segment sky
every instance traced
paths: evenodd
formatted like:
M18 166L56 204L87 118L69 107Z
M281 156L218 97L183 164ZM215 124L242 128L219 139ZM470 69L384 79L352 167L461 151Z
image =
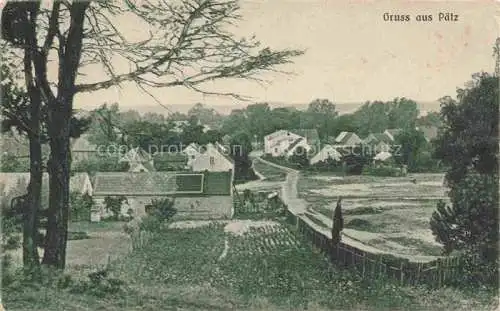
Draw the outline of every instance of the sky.
M500 1L391 1L283 0L246 0L241 2L241 14L243 18L235 31L238 36L249 36L253 34L266 46L278 49L288 48L305 49L306 53L294 60L294 64L280 68L294 71L293 75L274 74L265 76L272 83L264 87L252 81L221 81L209 86L215 90L227 90L252 97L253 102L307 103L316 98L327 98L338 104L371 100L390 100L396 97L405 97L424 102L434 101L445 95L455 96L457 87L462 87L470 78L472 73L483 71L492 72L494 67L492 52L493 43L499 35ZM75 108L92 109L104 103L118 102L122 108L135 108L158 105L154 99L131 84L126 84L122 87L86 94L79 94L75 99ZM249 104L227 97L204 96L180 87L157 89L151 91L163 105L192 105L197 102L209 105L233 105L238 109ZM383 13L396 14L409 14L412 20L408 23L383 21ZM114 25L126 33L133 34L134 28L141 27L123 18ZM439 12L457 14L458 22L437 21ZM417 14L433 14L433 21L428 23L414 21ZM102 80L101 72L96 69L84 79ZM118 68L126 71L128 67Z

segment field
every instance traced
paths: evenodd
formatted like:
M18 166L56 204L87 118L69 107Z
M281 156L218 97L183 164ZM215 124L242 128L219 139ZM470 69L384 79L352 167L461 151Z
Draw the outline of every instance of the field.
M342 196L342 207L344 218L344 234L380 249L401 254L439 256L441 252L441 247L435 240L429 228L429 220L439 200L447 200L442 174L415 174L405 177L343 176L320 174L308 174L300 178L298 186L299 196L306 200L309 209L313 214L308 216L317 223L325 219L331 220L338 197ZM316 218L313 213L318 213Z
M7 310L207 310L430 310L489 310L484 305L490 296L484 293L472 295L457 290L445 289L430 291L424 288L401 287L384 279L364 281L348 270L331 266L323 254L318 253L286 227L278 223L241 221L234 223L205 224L201 227L160 229L148 244L111 263L108 278L121 280L124 284L118 292L113 293L86 291L72 289L71 285L67 288L44 286L26 289L4 289L4 303Z
M254 160L254 169L266 177L266 181L285 181L286 177L286 173L285 171L270 165L264 163L258 160Z

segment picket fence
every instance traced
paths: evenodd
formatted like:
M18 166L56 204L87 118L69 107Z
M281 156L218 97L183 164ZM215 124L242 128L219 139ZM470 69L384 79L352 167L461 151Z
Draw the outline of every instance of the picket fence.
M340 266L347 266L356 269L364 279L374 279L386 276L396 280L402 285L418 285L425 284L434 287L443 287L459 277L461 264L459 257L443 257L430 262L414 262L407 259L386 254L374 254L340 242L335 247L331 241L331 238L327 236L322 232L315 230L313 226L306 221L301 217L292 213L287 209L287 222L293 226L297 232L301 234L306 240L311 242L312 246L331 258L333 264Z

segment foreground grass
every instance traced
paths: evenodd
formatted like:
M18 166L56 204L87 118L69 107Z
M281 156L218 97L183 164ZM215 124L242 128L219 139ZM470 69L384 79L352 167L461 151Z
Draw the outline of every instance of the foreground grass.
M136 250L126 257L113 263L109 273L111 277L124 281L126 285L117 292L98 296L93 292L75 292L72 287L40 286L34 288L14 287L4 289L3 301L7 310L305 310L402 310L492 310L491 293L478 291L474 295L451 289L430 290L423 288L400 287L387 280L363 281L348 270L331 266L325 256L316 252L306 243L282 226L255 229L242 236L235 236L225 233L222 226L212 226L193 229L167 229L157 232L146 246ZM224 252L226 240L230 247Z

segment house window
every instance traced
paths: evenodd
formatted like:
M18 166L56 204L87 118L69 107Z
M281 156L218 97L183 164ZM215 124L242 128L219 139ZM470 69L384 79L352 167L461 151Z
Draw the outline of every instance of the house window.
M191 155L191 159L194 159L195 157L195 155Z
M275 148L274 151L276 153L278 153L278 148Z
M210 165L214 165L215 164L215 160L213 156L211 156L210 159Z

